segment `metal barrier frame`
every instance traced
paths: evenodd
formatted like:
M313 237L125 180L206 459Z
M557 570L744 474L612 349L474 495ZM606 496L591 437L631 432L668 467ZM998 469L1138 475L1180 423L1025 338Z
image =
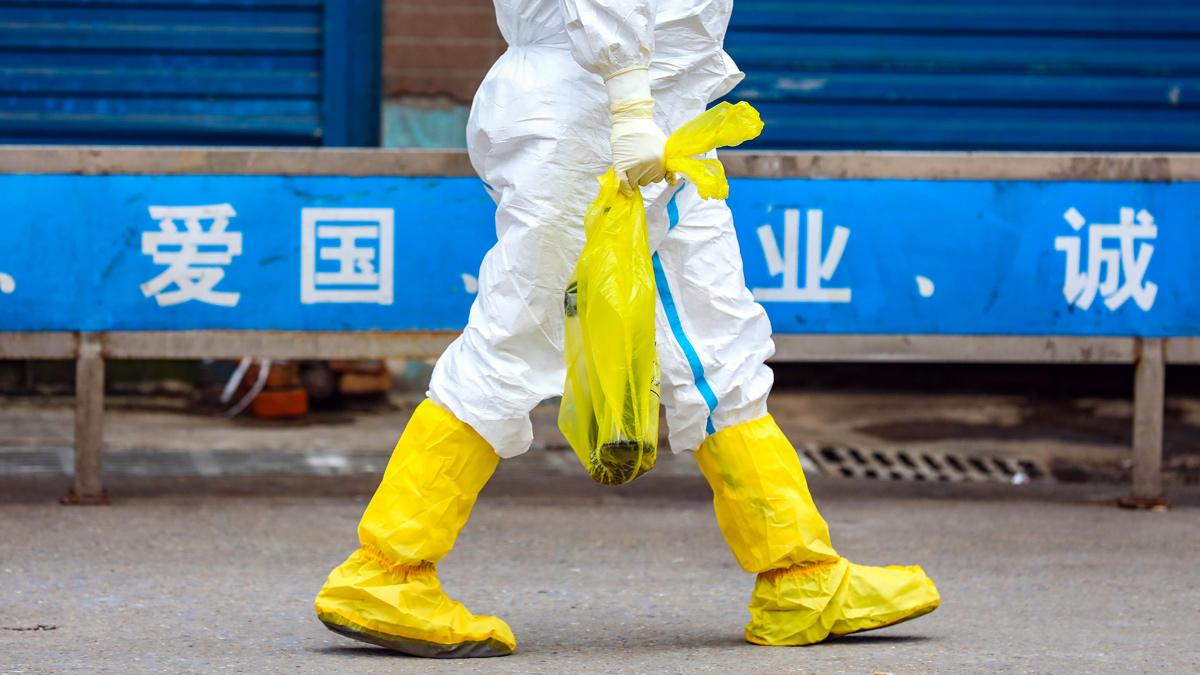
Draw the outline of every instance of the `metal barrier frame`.
M239 330L235 331L129 331L98 333L50 332L0 332L0 359L72 359L76 361L75 478L64 503L104 503L103 452L104 363L108 359L240 358L244 356L319 359L436 358L455 336L454 332L336 332ZM1166 364L1200 364L1200 337L1166 338L975 335L882 335L776 334L776 362L902 362L1134 364L1133 485L1124 505L1148 508L1162 504L1162 439ZM1145 182L1200 181L1200 154L1099 154L944 152L730 152L721 154L730 175L751 178L1136 181ZM405 176L458 177L475 175L465 152L364 149L332 149L0 146L0 174L124 174Z

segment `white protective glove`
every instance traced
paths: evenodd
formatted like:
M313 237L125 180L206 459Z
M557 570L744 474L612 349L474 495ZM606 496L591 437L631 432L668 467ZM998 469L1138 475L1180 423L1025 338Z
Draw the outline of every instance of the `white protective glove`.
M609 95L612 126L610 139L613 165L623 190L630 191L635 187L648 185L666 178L664 164L664 150L666 136L653 120L654 102L650 93L649 74L647 68L637 68L619 73L609 78L606 82Z

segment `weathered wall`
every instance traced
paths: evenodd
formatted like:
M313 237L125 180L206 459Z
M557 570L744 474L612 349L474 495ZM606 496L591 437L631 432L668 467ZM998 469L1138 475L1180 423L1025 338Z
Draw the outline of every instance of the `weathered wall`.
M505 50L505 44L496 26L492 3L488 0L387 0L384 9L383 75L385 145L393 147L460 147L464 146L463 131L470 102L479 83L493 62Z

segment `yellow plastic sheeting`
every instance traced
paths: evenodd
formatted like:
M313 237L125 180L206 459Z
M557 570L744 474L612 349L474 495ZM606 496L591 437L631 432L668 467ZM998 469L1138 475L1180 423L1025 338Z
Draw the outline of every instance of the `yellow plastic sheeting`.
M380 484L358 525L361 547L331 573L315 602L318 618L333 630L355 638L419 656L493 656L513 653L516 643L510 628L497 617L475 615L445 594L437 578L434 564L449 553L483 486L495 470L500 458L474 430L429 400L419 405L396 447Z
M466 522L478 495L497 467L499 459L488 443L468 425L427 399L418 406L394 449L380 484L365 511L358 528L359 539L364 545L377 549L389 560L401 564L440 560L452 549L458 533Z
M744 633L749 642L766 645L799 645L816 643L828 638L892 625L931 612L941 603L935 585L919 567L870 567L853 564L838 555L831 545L828 528L812 501L798 456L770 415L720 431L708 438L695 456L714 493L714 507L719 525L738 562L748 572L759 573L750 605L751 620Z
M828 527L814 504L796 453L771 416L767 416L722 430L710 436L696 453L696 459L714 493L714 506L718 524L740 565L749 572L758 573L768 570L830 560L838 557L830 542Z
M730 190L722 163L717 158L704 158L698 157L721 147L733 147L757 137L763 131L763 123L759 114L749 103L741 102L734 104L723 102L706 111L670 135L664 148L665 168L668 173L682 174L696 186L701 197L707 199L726 199Z
M818 564L763 573L758 576L749 607L751 619L744 632L747 642L772 646L792 646L813 644L826 639L889 626L927 614L938 607L940 599L937 589L920 567L872 567L857 565L841 557L830 564Z
M389 564L367 549L360 549L331 573L316 601L317 616L327 626L350 637L418 656L448 657L500 656L514 653L516 646L515 637L507 624L495 616L476 616L444 592L432 566L397 567Z
M593 479L602 484L623 484L650 470L655 462L659 431L659 370L655 342L656 289L641 191L623 192L613 169L600 176L600 192L585 214L586 242L565 296L565 351L567 373L558 426ZM764 127L756 110L745 102L736 104L720 103L669 136L664 151L666 170L694 183L703 198L726 198L729 185L719 159L698 157L719 147L734 146L757 136Z

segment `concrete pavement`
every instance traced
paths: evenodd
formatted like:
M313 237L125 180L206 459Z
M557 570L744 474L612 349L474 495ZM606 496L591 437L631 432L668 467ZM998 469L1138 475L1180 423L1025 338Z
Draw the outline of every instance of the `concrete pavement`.
M450 592L480 613L499 613L518 634L519 654L503 659L448 663L396 657L327 632L312 616L311 601L325 574L355 546L354 526L375 481L369 477L122 478L109 484L115 500L110 507L61 507L53 502L63 488L62 478L0 478L0 672L786 672L1193 672L1200 668L1200 491L1174 492L1175 509L1165 513L1128 512L1111 507L1120 486L1002 486L814 480L814 490L844 555L869 564L921 562L940 586L945 604L934 615L900 626L811 648L777 649L749 646L740 639L752 577L739 570L714 525L706 486L696 476L652 473L625 489L594 487L586 477L544 473L544 464L519 458L504 463L440 574Z

